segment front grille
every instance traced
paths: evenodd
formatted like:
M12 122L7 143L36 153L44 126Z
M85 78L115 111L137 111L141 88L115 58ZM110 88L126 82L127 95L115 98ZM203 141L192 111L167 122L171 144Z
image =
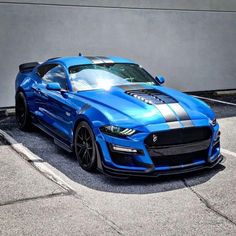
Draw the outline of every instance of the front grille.
M174 145L190 143L194 142L203 141L211 138L212 132L210 128L208 127L188 127L190 128L171 129L173 130L162 131L150 134L145 140L145 145L146 143L147 148L152 147L157 147Z
M194 165L195 162L201 160L207 161L208 151L208 149L200 151L191 153L175 155L167 156L153 157L151 156L153 163L156 167L160 167L167 166L171 168L177 167L181 167L182 168L187 165L192 164Z

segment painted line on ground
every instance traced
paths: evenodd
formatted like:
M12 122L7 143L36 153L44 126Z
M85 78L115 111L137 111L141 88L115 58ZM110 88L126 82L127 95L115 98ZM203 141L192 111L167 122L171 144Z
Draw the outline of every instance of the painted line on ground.
M8 117L1 119L0 120L1 123L5 122L9 120L10 120L11 117L8 116Z
M236 106L236 104L235 103L227 102L215 99L205 97L193 95L193 97L199 98L200 99L207 100L220 103L228 105Z
M44 162L44 160L32 152L26 147L21 143L19 143L7 133L0 129L0 136L2 136L13 150L29 163L37 170L47 178L55 183L68 192L73 193L75 193L75 190L70 186L59 176L52 171L53 167L49 164Z
M64 189L69 192L75 192L75 190L70 186L65 181L61 179L61 177L54 173L50 168L54 168L49 164L44 162L44 160L32 152L26 147L21 143L19 143L7 133L0 129L0 136L2 136L10 145L12 149L18 153L21 157L27 161L34 167L39 171L46 177L60 186ZM236 153L223 148L221 148L221 152L224 154L230 155L235 157L236 159Z
M223 148L221 148L221 153L222 151L225 155L226 154L236 157L236 153L225 149Z

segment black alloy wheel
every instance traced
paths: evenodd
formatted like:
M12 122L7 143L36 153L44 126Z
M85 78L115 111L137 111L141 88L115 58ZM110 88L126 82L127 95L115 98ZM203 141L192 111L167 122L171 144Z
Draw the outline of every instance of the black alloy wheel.
M82 121L78 125L76 129L74 142L75 152L76 157L80 165L84 170L89 171L94 171L96 168L96 157L97 159L96 146L95 139L91 128L90 127L86 122Z
M26 131L24 130L29 130L31 127L31 119L29 113L27 104L26 99L23 92L18 92L16 95L16 102L15 106L16 112L16 118L18 125L20 129Z

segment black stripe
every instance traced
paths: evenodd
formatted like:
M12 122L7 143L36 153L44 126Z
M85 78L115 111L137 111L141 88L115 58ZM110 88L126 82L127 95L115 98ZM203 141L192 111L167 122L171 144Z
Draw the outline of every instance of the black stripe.
M78 112L78 114L82 114L88 109L91 107L89 104L85 104Z
M169 104L169 105L174 111L177 115L181 121L184 120L190 120L190 117L189 116L183 108L179 103L171 103L173 104Z
M135 85L122 85L118 86L126 91L126 93L141 100L142 101L155 106L159 111L167 122L179 122L173 110L169 107L167 102L164 100L159 98L159 96L163 94L162 93L153 89L145 89L144 86L137 84L133 84ZM168 102L174 102L174 101L169 95L169 97L166 95L162 95L168 98ZM172 128L174 126L180 129L181 125L182 124L171 124ZM148 102L146 101L150 101L150 103Z
M159 105L155 105L155 106L160 112L165 119L167 123L168 122L178 121L174 113L167 104L157 104Z
M189 116L182 106L178 103L171 103L173 104L169 104L169 105L173 110L179 118L179 119L184 126L185 127L189 127L193 126L193 124Z

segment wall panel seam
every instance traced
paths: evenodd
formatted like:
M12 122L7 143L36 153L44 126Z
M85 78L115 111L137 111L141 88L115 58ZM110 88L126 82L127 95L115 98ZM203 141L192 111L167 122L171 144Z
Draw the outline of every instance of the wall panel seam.
M138 10L143 10L162 11L172 11L191 12L215 12L232 13L236 13L236 10L230 10L232 11L226 10L217 10L211 9L213 10L207 9L190 9L172 8L174 9L168 8L161 8L139 7L119 6L106 6L96 5L76 4L69 4L43 3L23 2L14 2L0 1L0 4L9 5L23 5L42 6L62 7L66 7L85 8L94 8L111 9Z

